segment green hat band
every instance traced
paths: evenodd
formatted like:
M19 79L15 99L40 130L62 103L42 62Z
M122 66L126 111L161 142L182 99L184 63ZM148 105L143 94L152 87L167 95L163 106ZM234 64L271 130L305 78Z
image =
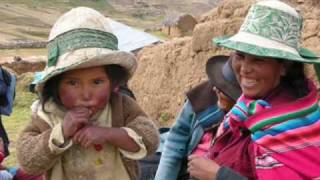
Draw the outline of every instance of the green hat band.
M290 14L279 10L264 6L258 5L254 5L250 9L246 18L240 29L240 31L246 32L258 35L276 41L280 42L296 49L300 48L299 47L299 41L302 25L302 18L294 16Z
M118 41L116 36L111 33L103 31L91 29L81 28L83 29L77 29L69 31L58 36L49 42L47 46L48 50L48 67L55 66L57 62L59 56L71 51L83 48L106 48L112 50L118 50Z

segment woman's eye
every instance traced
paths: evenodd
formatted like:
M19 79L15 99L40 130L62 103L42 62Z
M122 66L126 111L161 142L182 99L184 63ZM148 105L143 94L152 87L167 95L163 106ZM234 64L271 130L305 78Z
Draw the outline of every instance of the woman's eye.
M245 55L239 52L235 52L234 55L234 59L237 60L243 60L245 56L243 56Z
M257 58L253 60L255 61L253 62L259 63L263 63L267 61L264 59Z

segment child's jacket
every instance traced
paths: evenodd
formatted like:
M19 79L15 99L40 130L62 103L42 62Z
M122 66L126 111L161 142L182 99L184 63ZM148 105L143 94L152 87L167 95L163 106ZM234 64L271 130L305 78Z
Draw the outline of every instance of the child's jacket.
M63 112L57 108L53 112L51 107L45 109L50 112L46 113L40 110L41 106L39 104L35 112L33 113L32 120L29 124L23 131L18 139L17 154L18 160L23 169L29 173L34 174L38 174L45 173L45 179L75 179L79 180L83 179L98 180L117 179L121 180L132 179L138 179L138 172L137 163L134 159L142 158L147 154L151 154L156 150L159 140L158 131L152 122L136 103L136 102L129 97L117 94L112 94L110 102L93 123L99 126L110 127L123 127L128 133L139 145L142 149L137 153L130 153L115 147L107 143L102 146L102 148L92 147L87 149L83 148L78 145L73 145L72 142L65 142L57 134L61 133L61 119L53 117L63 117ZM47 115L51 112L56 114ZM62 146L56 145L62 143Z

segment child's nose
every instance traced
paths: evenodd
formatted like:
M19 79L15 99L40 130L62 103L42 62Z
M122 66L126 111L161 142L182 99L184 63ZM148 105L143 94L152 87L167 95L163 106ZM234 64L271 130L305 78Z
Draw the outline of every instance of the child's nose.
M88 87L83 87L82 91L81 92L81 99L85 101L90 101L88 100L92 99L92 95L93 93L92 88Z

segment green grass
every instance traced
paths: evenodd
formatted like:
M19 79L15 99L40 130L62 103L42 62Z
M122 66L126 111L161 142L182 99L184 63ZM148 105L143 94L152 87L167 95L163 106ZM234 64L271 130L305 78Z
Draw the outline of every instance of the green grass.
M3 123L6 130L8 134L10 140L10 144L9 148L10 152L10 156L6 158L4 164L9 167L16 166L17 166L16 153L16 141L18 137L19 133L26 125L30 120L31 115L31 111L30 107L33 101L37 99L36 95L29 92L27 88L28 84L32 81L33 77L34 76L28 75L23 75L18 77L18 81L16 88L16 97L14 102L13 113L9 116L2 116Z
M15 150L16 145L16 141L18 136L18 132L20 132L30 119L30 110L29 110L26 108L22 108L18 107L20 108L15 108L13 114L9 117L4 117L3 120L4 125L7 131L8 135L10 139L10 156L5 159L5 163L4 164L9 167L16 166L17 166L16 153L16 148Z
M156 36L161 39L164 40L168 40L169 38L166 34L161 31L155 31L153 32L149 32L153 35Z

